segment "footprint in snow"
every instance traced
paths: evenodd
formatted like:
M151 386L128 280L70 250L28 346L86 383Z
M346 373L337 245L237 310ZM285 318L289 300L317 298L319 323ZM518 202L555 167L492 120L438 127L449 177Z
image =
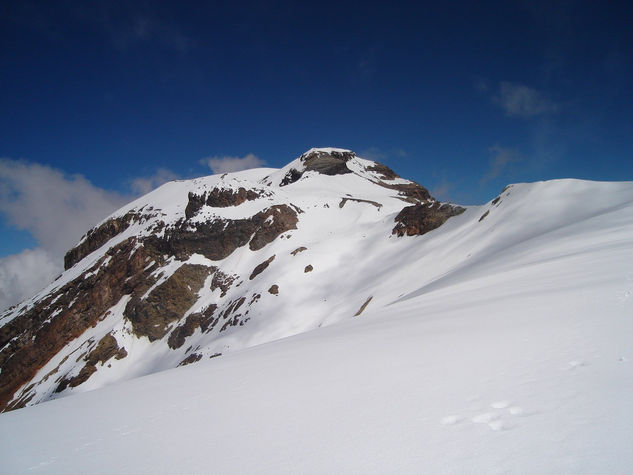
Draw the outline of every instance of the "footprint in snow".
M495 412L489 412L485 413L479 414L470 419L475 423L482 424L487 424L491 430L498 431L507 430L511 428L506 422L501 419L499 414Z
M500 417L498 413L491 412L487 412L487 413L478 414L471 419L473 423L489 423L495 420L499 419L499 417Z
M458 423L464 419L460 416L458 415L449 415L441 419L441 424L444 425L454 425Z
M504 409L510 406L511 403L508 401L504 400L500 400L500 401L493 402L490 406L491 408L496 409Z
M581 367L587 366L587 363L577 360L573 360L568 363L568 368L569 370L573 370L577 369Z
M508 411L511 415L516 416L520 416L527 415L525 411L522 407L516 406L512 406L514 407L510 407Z

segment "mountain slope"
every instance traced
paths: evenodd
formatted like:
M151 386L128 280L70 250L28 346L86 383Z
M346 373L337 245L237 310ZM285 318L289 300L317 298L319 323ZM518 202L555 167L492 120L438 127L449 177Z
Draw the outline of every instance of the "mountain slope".
M449 217L463 213L464 208L437 203L421 185L402 179L388 168L341 149L312 149L280 170L262 169L169 183L126 206L95 227L65 256L66 271L38 295L0 316L0 408L15 408L129 379L306 331L354 316L371 296L371 305L382 305L395 297L379 291L384 271L372 266L382 248L398 250L389 244L391 235L423 234L443 224Z
M91 392L0 415L0 452L7 471L83 472L280 473L314 472L499 473L627 473L633 464L631 452L633 377L630 338L633 328L633 183L599 183L569 180L513 185L485 206L472 207L426 235L388 239L396 210L380 222L361 227L363 237L341 250L347 239L309 243L308 250L318 248L320 259L305 260L313 265L312 277L324 263L355 262L326 290L340 297L320 321L333 324L278 341L225 354L190 367L167 371ZM297 272L279 284L280 292L304 274ZM372 296L359 318L348 317ZM303 317L305 307L298 306L294 317ZM277 257L260 276L274 270Z

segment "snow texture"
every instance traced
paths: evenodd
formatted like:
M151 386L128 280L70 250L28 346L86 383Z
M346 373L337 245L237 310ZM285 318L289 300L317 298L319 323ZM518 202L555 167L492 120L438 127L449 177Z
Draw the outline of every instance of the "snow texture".
M393 190L377 186L359 174L368 162L354 158L359 173L327 177L309 172L289 187L273 187L271 197L212 211L221 217L250 216L280 199L304 210L297 228L257 253L244 247L217 264L226 272L244 276L271 254L278 256L262 274L242 285L263 296L249 324L209 343L196 333L205 356L230 348L221 358L206 358L194 365L163 371L170 357L166 347L131 337L122 318L123 300L91 332L97 339L112 328L130 356L100 370L71 396L0 415L0 459L5 473L628 473L633 465L633 354L633 184L561 180L509 186L497 200L469 209L423 237L389 238L394 216L404 205ZM261 169L167 184L121 210L117 214L151 205L167 221L182 215L188 191L253 184L280 183L284 170ZM103 254L96 251L59 278L63 283L81 274ZM339 208L340 199L347 196L381 203L382 207L351 201ZM271 281L279 285L279 296L267 293ZM200 295L199 307L218 296ZM133 225L123 235L145 232ZM360 317L352 316L372 297ZM191 263L206 262L203 256L193 256ZM41 374L57 364L51 360ZM300 245L308 249L292 256Z

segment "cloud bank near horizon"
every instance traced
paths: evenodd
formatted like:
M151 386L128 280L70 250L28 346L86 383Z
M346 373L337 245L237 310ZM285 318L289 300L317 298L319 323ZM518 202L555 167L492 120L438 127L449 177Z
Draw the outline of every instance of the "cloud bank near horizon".
M49 166L21 160L6 159L0 159L0 212L11 227L29 232L36 240L39 245L33 249L25 249L18 253L0 258L0 311L29 297L41 289L63 270L63 255L78 242L85 232L119 208L136 197L146 193L166 182L179 177L167 169L159 169L152 175L131 180L128 184L131 193L125 194L97 187L80 174L70 175Z

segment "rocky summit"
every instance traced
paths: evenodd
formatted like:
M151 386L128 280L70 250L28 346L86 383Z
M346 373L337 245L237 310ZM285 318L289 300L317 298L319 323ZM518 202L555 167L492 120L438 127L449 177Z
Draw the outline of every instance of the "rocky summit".
M386 246L397 246L398 237L426 235L466 208L436 201L423 186L402 178L386 166L357 156L347 149L311 149L281 169L258 169L168 183L122 208L92 229L65 255L65 272L37 295L0 315L0 409L5 411L213 357L361 315L367 306L385 304L389 297L379 295L384 269L368 269L367 263Z

